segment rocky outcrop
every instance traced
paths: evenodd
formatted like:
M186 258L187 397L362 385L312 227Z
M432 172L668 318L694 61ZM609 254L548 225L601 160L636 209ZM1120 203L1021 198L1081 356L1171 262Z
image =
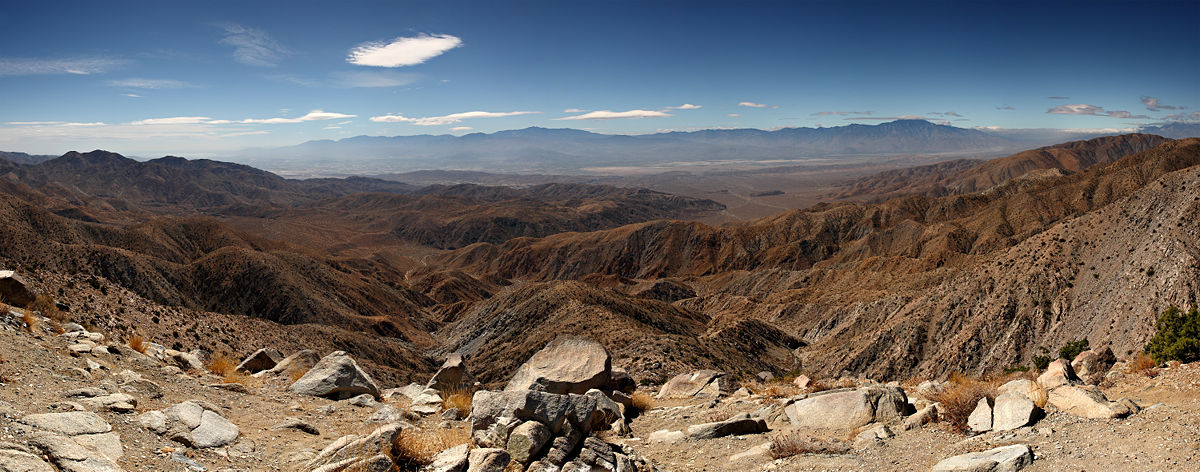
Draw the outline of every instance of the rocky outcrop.
M334 351L323 358L299 379L292 384L288 389L294 392L307 395L325 397L338 400L346 399L363 394L369 394L376 398L380 398L380 393L378 387L367 373L360 369L356 362L346 353L342 351Z
M1015 472L1032 463L1034 459L1033 452L1029 446L1022 444L1016 444L992 449L985 451L971 453L950 457L939 462L930 470L934 472Z
M34 301L35 294L27 288L26 282L12 270L0 270L0 299L9 305L20 306L26 306Z
M1020 394L1028 398L1039 408L1044 408L1047 403L1048 397L1047 391L1034 381L1026 379L1016 379L1001 385L998 389L998 394L1013 393Z
M981 433L991 431L993 427L993 410L988 398L980 398L976 407L968 417L967 425L970 431L976 433Z
M1089 385L1085 386L1062 386L1049 391L1049 404L1068 414L1081 417L1101 419L1118 418L1130 415L1133 411L1129 406L1121 402L1112 402L1095 386Z
M1065 359L1057 359L1049 365L1045 371L1037 378L1037 382L1043 389L1050 390L1060 386L1078 384L1080 381L1076 375L1069 361Z
M1006 431L1029 425L1036 421L1042 412L1031 399L1025 395L1017 392L1008 392L997 396L995 400L995 406L992 413L992 429L999 431Z
M897 387L882 385L872 385L855 389L842 389L819 392L788 405L784 410L793 425L798 428L832 429L843 430L853 429L875 422L886 422L906 416L909 412L909 405L904 391Z
M243 361L236 366L237 371L253 374L274 368L284 358L277 350L270 348L262 348L246 357Z
M92 412L80 411L63 413L50 413L30 415L20 419L20 423L28 427L26 431L18 430L18 436L26 439L29 445L43 454L59 469L70 472L117 472L121 470L117 463L124 454L120 436L112 430L111 425L101 417ZM22 462L28 462L28 458L22 457ZM35 467L41 466L33 461Z
M436 373L426 385L426 387L442 392L461 391L466 391L471 389L475 383L475 379L466 367L462 354L458 353L452 353L447 356L445 361Z
M1071 365L1076 374L1083 382L1093 385L1099 384L1112 367L1116 362L1115 356L1110 348L1107 347L1103 350L1087 350L1080 353L1072 360Z
M239 428L220 414L213 406L194 401L187 401L172 406L160 411L149 411L139 416L138 420L141 425L150 431L191 447L202 448L220 447L231 443L239 437Z
M733 435L755 434L768 432L769 430L764 420L760 418L752 418L749 414L743 413L723 421L692 425L687 428L687 436L692 439L709 439Z
M589 339L563 336L552 341L526 361L516 372L505 388L506 391L536 390L559 394L575 393L580 395L590 389L605 387L611 378L611 357L606 349L600 344Z
M732 394L737 388L735 382L724 372L713 370L701 370L691 373L686 373L677 375L664 384L657 395L658 399L683 398L688 398L700 396L715 397Z

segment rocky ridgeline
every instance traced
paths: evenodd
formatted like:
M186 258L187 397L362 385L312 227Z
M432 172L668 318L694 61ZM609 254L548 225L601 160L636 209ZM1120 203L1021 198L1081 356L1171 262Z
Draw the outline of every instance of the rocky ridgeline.
M93 386L36 393L57 398L46 411L25 413L0 402L3 436L0 440L0 471L116 471L136 466L114 424L131 424L162 445L157 451L187 470L208 470L197 458L233 460L262 454L244 433L299 434L324 442L322 447L300 447L272 460L289 470L354 471L420 470L434 472L525 471L637 471L660 470L645 454L663 445L682 444L701 450L724 437L761 438L764 442L729 457L727 465L736 469L755 469L773 464L773 441L791 432L836 432L851 439L848 451L866 451L939 420L944 408L934 400L953 386L946 382L925 381L909 392L895 382L884 384L862 379L840 379L841 388L818 389L803 375L787 386L791 395L768 394L742 386L725 372L706 370L679 374L660 387L657 401L678 404L640 412L635 407L635 381L620 368L613 368L610 353L596 341L573 337L556 338L522 364L502 390L481 390L460 354L451 354L429 382L384 390L346 352L336 351L322 356L308 349L286 356L268 347L248 355L235 369L247 378L260 380L254 392L241 383L214 381L206 371L206 352L182 352L151 343L138 351L71 323L59 334L25 326L20 309L0 318L0 326L12 334L32 332L32 338L56 346L70 373L93 382ZM969 434L984 437L1033 428L1050 413L1092 419L1114 419L1137 413L1142 409L1128 398L1111 402L1095 384L1112 379L1122 367L1109 351L1084 351L1072 362L1057 360L1036 379L1016 379L999 386L994 397L980 399L967 421ZM237 424L252 415L278 415L304 412L302 398L322 398L314 413L328 416L343 408L366 409L368 432L322 439L327 432L301 413L282 418L269 427L247 430ZM936 471L1016 471L1036 459L1031 446L1010 442L999 447L945 458L931 468ZM186 400L166 402L163 381L183 379L242 399L255 396L294 398L285 411L238 411L239 407L210 401L202 393ZM394 449L405 434L440 429L467 429L470 440L445 448L420 465L398 459ZM630 424L640 415L661 418L692 418L683 428L657 430L636 438ZM447 408L446 397L472 391L469 411ZM723 416L697 415L686 411L726 412ZM749 407L745 412L724 409L737 406ZM163 407L145 408L146 401Z

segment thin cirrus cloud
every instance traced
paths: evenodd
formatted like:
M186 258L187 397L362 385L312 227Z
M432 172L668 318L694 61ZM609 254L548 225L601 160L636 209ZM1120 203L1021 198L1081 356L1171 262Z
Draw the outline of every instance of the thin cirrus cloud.
M874 112L867 110L869 111L825 111L813 113L809 116L836 116L859 115L870 115Z
M462 40L455 36L444 34L431 35L423 34L413 37L398 37L389 42L379 41L363 43L353 48L346 59L349 63L363 66L386 67L390 68L415 65L423 63L463 44Z
M1142 103L1145 105L1147 110L1151 111L1174 110L1180 109L1184 108L1171 105L1162 104L1157 97L1144 96L1140 98Z
M534 114L540 112L531 111L495 112L475 111L471 111L440 116L426 117L406 117L401 114L391 114L369 117L370 121L384 123L409 123L422 126L431 126L452 124L460 122L465 119L484 118L492 118Z
M188 117L184 117L175 117L157 118L145 119L131 122L132 125L169 125L192 124L221 124L212 122L222 120L214 120L210 117L196 116Z
M769 105L748 101L742 101L736 105L742 107L759 108L767 108Z
M61 74L88 75L106 72L129 63L131 61L115 58L89 57L82 58L48 59L22 58L0 58L0 76L43 75L57 75Z
M666 109L683 110L688 110L699 109L703 106L686 103L679 106L671 106L665 107Z
M555 120L594 120L611 119L630 118L634 119L664 117L674 116L664 111L646 110L636 109L621 112L617 112L606 110L593 111L579 115L559 118L555 118Z
M1145 119L1149 117L1142 115L1135 115L1128 111L1120 110L1106 110L1102 107L1088 104L1070 104L1066 105L1062 105L1051 108L1046 112L1049 114L1062 114L1079 115L1102 116L1125 119Z
M358 115L336 113L330 112L325 112L321 110L314 110L300 117L292 118L284 118L280 117L265 119L245 119L240 121L240 123L255 124L276 124L297 123L313 121L352 118Z
M929 119L922 115L900 115L896 116L852 117L844 118L844 120L851 121L883 121L906 120L925 120Z
M222 24L225 36L218 43L234 47L233 57L236 61L243 64L259 67L273 67L277 65L287 56L291 54L289 50L285 48L263 31L232 23Z
M15 121L13 122L6 122L5 125L22 126L44 126L67 127L84 127L105 126L105 122L72 122L50 121Z
M107 81L108 85L115 87L150 89L169 89L193 87L193 85L183 81L168 79L127 78Z
M589 111L587 110L576 108L568 108L564 110L563 109L563 113L583 113Z

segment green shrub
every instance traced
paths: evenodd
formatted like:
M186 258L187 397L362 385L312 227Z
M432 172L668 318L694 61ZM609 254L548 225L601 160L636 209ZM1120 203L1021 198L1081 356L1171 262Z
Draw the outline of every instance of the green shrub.
M1195 306L1185 313L1177 307L1171 306L1164 311L1156 323L1156 334L1145 347L1145 352L1153 358L1156 362L1160 363L1170 360L1177 360L1183 362L1189 362L1200 360L1200 313Z
M1069 342L1060 349L1059 354L1061 358L1071 361L1082 352L1089 349L1089 342L1085 337L1085 339Z
M1039 370L1045 370L1053 359L1047 355L1034 355L1031 360L1034 366Z
M1012 374L1018 372L1025 372L1029 371L1030 367L1028 366L1013 366L1005 369L1004 372L1005 375Z

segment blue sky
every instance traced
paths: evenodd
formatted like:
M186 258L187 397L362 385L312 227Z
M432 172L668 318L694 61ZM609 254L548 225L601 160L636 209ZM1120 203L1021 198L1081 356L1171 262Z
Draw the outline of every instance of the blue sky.
M236 149L363 135L460 134L537 126L587 129L607 134L728 127L836 126L918 116L963 127L1124 129L1171 120L1200 121L1200 34L1196 34L1199 2L954 2L285 2L8 2L0 12L0 150L51 153L99 148L149 157L160 155L209 156Z

